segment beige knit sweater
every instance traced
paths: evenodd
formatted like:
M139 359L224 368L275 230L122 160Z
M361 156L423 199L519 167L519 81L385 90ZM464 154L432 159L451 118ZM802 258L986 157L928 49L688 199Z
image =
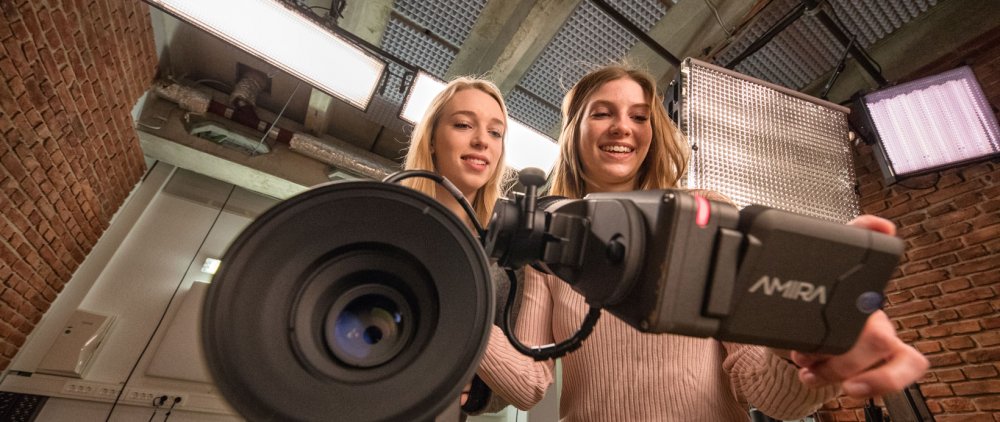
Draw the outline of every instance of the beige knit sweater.
M796 366L761 347L726 343L715 340L663 334L659 335L641 333L606 312L581 348L564 357L560 416L565 421L748 421L747 410L751 404L776 419L795 419L810 414L839 393L836 387L810 389L798 382ZM523 344L542 345L569 338L576 332L587 310L584 299L558 278L527 269L525 276L525 292L515 332ZM501 398L521 409L529 409L541 400L546 389L553 381L552 361L536 362L513 349L499 328L494 326L478 374Z

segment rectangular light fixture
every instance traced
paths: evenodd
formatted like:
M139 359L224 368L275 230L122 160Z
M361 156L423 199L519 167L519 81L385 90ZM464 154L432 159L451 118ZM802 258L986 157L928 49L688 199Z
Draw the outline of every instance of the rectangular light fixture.
M418 71L404 100L400 117L411 124L415 124L421 120L425 112L429 107L434 97L439 93L444 90L446 83L422 71Z
M146 0L151 4L181 19L218 37L329 94L364 110L376 89L386 64L302 15L273 0Z
M527 167L536 167L546 172L550 171L558 154L558 146L555 141L539 132L516 120L508 118L508 126L505 140L507 165L518 171ZM424 72L418 72L411 85L403 105L400 117L414 125L423 117L433 98L445 88L446 83Z
M854 188L856 183L847 119L848 109L804 94L697 60L687 59L681 65L674 102L667 109L676 109L675 119L693 149L686 179L687 187L713 190L728 196L739 206L758 204L839 222L845 222L860 214L859 200Z
M860 134L875 145L876 155L887 182L892 183L898 178L919 174L1000 154L1000 128L988 101L971 68L964 66L949 71L864 95L856 104L860 106L855 121Z
M558 144L553 140L530 127L514 119L509 119L506 137L506 157L507 165L518 171L527 167L539 168L547 174L551 171L559 152Z
M211 258L206 258L201 268L201 272L209 274L215 274L221 265L221 261L219 259Z

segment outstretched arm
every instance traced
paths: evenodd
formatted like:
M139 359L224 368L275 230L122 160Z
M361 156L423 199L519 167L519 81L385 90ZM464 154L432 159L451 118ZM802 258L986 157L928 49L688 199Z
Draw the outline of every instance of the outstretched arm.
M801 367L798 374L801 381L807 386L819 386L840 383L846 395L856 398L862 398L899 391L921 378L929 367L929 361L919 352L899 339L893 326L887 315L881 311L877 311L869 317L855 345L846 353L834 356L828 355L792 352L791 357L796 364ZM889 221L872 215L863 215L853 220L850 224L891 235L895 235L895 226Z

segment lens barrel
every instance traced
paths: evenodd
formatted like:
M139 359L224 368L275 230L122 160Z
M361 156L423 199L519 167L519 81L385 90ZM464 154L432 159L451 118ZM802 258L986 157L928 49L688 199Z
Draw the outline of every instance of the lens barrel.
M401 186L374 182L342 182L320 186L278 204L247 227L229 248L209 289L203 311L202 334L207 363L220 392L239 413L250 420L387 420L430 420L456 401L462 387L472 376L484 348L493 311L493 292L484 253L474 237L458 218L432 198Z

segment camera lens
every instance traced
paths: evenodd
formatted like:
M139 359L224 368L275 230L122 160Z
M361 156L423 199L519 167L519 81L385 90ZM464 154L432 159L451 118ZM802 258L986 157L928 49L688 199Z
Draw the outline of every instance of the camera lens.
M464 223L436 200L406 187L375 182L357 181L319 186L276 205L252 222L229 247L223 260L226 264L214 278L206 295L202 318L202 339L209 370L225 400L247 420L282 421L431 421L454 403L464 385L472 377L487 340L493 311L493 293L485 254Z
M409 340L413 318L409 308L401 295L390 287L379 285L363 285L350 290L340 297L330 309L325 322L324 333L326 345L337 359L351 366L362 368L369 368L381 365L396 356Z

